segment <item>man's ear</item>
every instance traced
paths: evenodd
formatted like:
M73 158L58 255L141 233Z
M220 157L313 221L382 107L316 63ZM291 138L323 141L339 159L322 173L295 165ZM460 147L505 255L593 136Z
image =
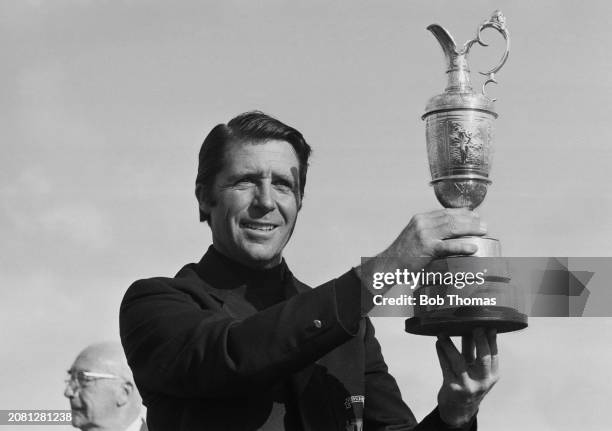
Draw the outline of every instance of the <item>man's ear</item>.
M206 201L205 197L204 196L204 187L200 184L199 183L196 187L195 193L199 204L199 207L200 211L207 215L211 214L210 213L210 206Z
M117 406L120 407L128 403L134 390L134 384L128 381L124 381L117 389L117 393L116 400Z

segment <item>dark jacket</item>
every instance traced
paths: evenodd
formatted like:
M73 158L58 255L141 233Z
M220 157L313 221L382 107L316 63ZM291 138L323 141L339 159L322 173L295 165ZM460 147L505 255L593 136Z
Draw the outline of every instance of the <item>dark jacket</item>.
M282 263L282 276L288 299L259 311L246 299L245 276L216 252L210 249L199 263L186 265L174 278L154 278L135 282L128 290L121 305L120 318L121 339L137 385L147 408L147 422L151 431L172 430L258 430L266 420L272 405L270 393L281 384L290 389L293 402L286 407L297 419L297 428L309 431L357 430L362 422L365 430L415 429L420 430L447 430L435 409L418 426L412 413L402 400L395 379L389 374L369 319L361 317L359 302L350 300L360 288L360 281L352 271L313 290L296 279ZM476 429L475 419L470 429Z

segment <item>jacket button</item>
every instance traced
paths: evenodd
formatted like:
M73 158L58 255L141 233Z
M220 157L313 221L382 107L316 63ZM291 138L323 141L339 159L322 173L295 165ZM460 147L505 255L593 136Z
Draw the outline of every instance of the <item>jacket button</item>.
M313 323L316 328L320 328L322 327L322 323L321 321L317 319L318 320L314 320Z

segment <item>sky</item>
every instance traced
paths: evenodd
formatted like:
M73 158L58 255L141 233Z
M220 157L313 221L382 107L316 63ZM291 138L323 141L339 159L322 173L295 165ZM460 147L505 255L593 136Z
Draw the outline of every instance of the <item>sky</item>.
M61 409L69 407L62 395L64 374L79 351L92 342L118 339L118 307L125 289L137 278L174 275L185 263L198 261L212 240L207 225L199 223L194 187L199 146L210 129L239 113L258 108L299 129L314 149L303 208L285 256L296 277L316 287L388 246L414 214L439 208L430 185L422 119L427 99L442 92L446 84L442 50L426 26L440 23L462 44L496 8L504 11L511 37L510 59L497 75L499 85L487 87L497 100L495 153L488 196L479 211L508 256L612 256L612 191L607 170L612 160L611 138L612 62L607 43L612 31L603 18L612 14L610 2L592 1L585 7L569 1L510 2L474 1L257 1L26 1L8 0L0 3L0 48L2 52L0 118L2 156L0 160L0 342L0 409ZM531 318L528 330L499 336L502 378L484 401L478 416L482 430L601 430L608 425L612 348L612 318ZM403 318L376 318L374 323L389 366L415 416L422 418L433 408L441 379L433 339L403 333ZM470 58L475 89L482 83L476 72L495 65L504 47L496 32L484 32L489 48L475 47Z

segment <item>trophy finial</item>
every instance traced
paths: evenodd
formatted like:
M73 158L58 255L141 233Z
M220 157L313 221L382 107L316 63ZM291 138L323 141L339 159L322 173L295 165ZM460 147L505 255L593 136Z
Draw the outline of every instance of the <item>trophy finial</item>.
M489 20L493 23L495 23L498 25L503 29L505 29L505 23L506 19L501 10L495 10L492 15L491 19Z

